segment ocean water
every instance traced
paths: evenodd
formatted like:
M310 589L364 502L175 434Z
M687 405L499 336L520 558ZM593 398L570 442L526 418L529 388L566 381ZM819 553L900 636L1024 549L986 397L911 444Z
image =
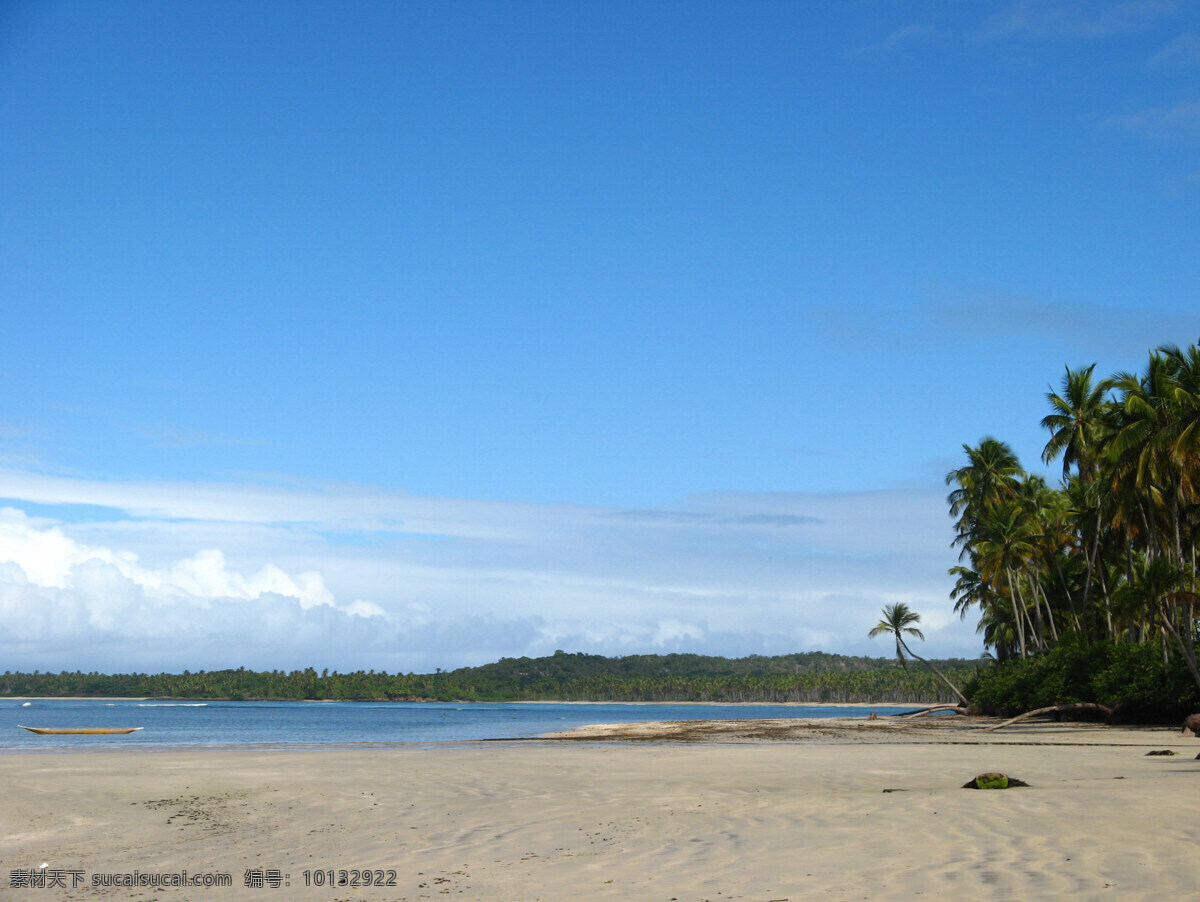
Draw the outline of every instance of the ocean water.
M64 749L71 748L259 745L293 747L373 743L431 743L453 741L526 738L594 723L750 718L797 718L865 716L869 711L905 710L884 705L827 707L774 705L483 703L267 702L35 699L0 699L0 749ZM18 727L143 727L129 735L36 735Z

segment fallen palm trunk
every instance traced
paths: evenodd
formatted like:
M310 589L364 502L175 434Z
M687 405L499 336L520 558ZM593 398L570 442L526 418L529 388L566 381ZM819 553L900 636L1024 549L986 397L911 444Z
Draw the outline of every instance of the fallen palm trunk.
M1097 703L1073 703L1047 707L1031 710L994 726L986 728L983 732L991 732L1034 716L1088 710L1098 711L1104 714L1106 720L1110 720L1112 715L1111 709Z
M953 711L955 714L964 715L968 714L968 708L962 705L950 703L945 703L927 707L913 711L899 713L890 716L905 718L911 718L944 711Z

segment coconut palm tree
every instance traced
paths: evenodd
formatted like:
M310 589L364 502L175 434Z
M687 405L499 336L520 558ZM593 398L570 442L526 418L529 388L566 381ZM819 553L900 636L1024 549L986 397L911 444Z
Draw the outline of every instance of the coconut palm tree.
M920 622L920 615L910 610L906 604L898 602L893 604L885 605L882 612L884 616L875 627L870 630L869 637L874 638L880 635L889 634L895 636L897 659L902 666L906 666L905 654L924 664L946 684L962 702L963 706L968 706L969 702L957 687L930 662L911 651L904 639L905 634L924 641L923 633L914 625Z
M977 537L980 523L987 515L988 510L1012 498L1016 494L1019 482L1025 474L1010 446L992 437L985 437L976 448L963 444L969 460L968 465L952 471L945 477L946 484L956 486L948 496L952 516L957 517L956 527L959 533L954 544L967 546Z
M1113 385L1106 379L1093 383L1092 376L1094 364L1079 370L1072 370L1068 367L1062 381L1061 394L1050 392L1046 397L1054 412L1042 419L1041 425L1052 433L1042 453L1043 463L1049 463L1061 455L1064 481L1073 465L1083 480L1090 481L1094 473L1098 448L1110 417L1110 411L1105 397Z
M1169 345L1158 349L1172 364L1174 374L1171 395L1173 410L1173 420L1169 437L1169 452L1173 461L1182 471L1183 478L1181 487L1193 504L1197 499L1197 491L1200 487L1193 483L1200 465L1200 348L1194 345L1185 350Z
M950 593L950 598L955 602L954 611L960 614L960 618L965 620L972 605L978 605L983 612L996 603L996 592L987 580L973 567L958 565L949 569L949 574L956 577L956 583Z
M1012 608L1013 620L1017 628L1021 658L1027 656L1030 645L1043 646L1042 639L1032 620L1024 593L1025 582L1033 580L1036 526L1030 519L1025 505L1018 499L989 510L980 530L981 536L972 547L973 558L980 573L992 584L1002 588Z
M1166 631L1181 654L1198 688L1200 688L1200 669L1195 642L1195 610L1200 601L1200 595L1190 590L1192 575L1174 564L1169 558L1161 556L1150 560L1144 559L1137 564L1135 570L1136 580L1118 593L1118 602L1128 609L1137 610L1147 615Z

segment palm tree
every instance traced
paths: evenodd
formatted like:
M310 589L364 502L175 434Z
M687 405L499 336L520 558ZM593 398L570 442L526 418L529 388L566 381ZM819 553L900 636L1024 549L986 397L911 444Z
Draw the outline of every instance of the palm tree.
M972 605L978 605L985 612L996 603L996 593L990 583L973 567L958 565L949 569L949 574L956 577L956 583L950 593L950 598L955 602L954 611L960 614L960 618L965 620Z
M1200 462L1200 348L1194 345L1185 350L1169 345L1158 349L1172 364L1174 374L1171 395L1174 418L1169 438L1169 452L1173 461L1183 472L1181 488L1191 501L1195 501L1198 487L1193 485L1192 480L1196 475L1197 466Z
M1011 613L1001 605L984 608L975 632L982 634L985 648L994 650L995 654L991 657L1000 664L1017 657L1017 642L1016 633L1011 623Z
M880 635L891 634L895 636L897 659L902 666L906 666L905 654L921 662L940 678L958 697L964 706L969 706L969 702L957 687L952 683L930 662L912 652L904 640L904 634L924 640L923 632L914 625L920 622L920 615L910 610L906 604L899 602L885 606L882 611L883 617L875 627L870 630L869 637L874 638Z
M951 471L945 478L946 484L958 486L948 495L951 515L958 518L956 525L958 535L954 544L968 545L977 537L980 521L984 519L989 509L1012 498L1016 494L1019 481L1025 474L1010 446L992 437L984 437L976 449L964 444L963 448L969 459L969 465Z
M1064 480L1073 465L1083 479L1090 481L1094 472L1098 443L1104 430L1108 407L1104 398L1112 386L1108 379L1093 383L1092 376L1095 363L1080 370L1072 370L1068 367L1062 381L1061 394L1050 392L1046 397L1054 412L1042 419L1041 425L1052 433L1042 454L1043 463L1049 463L1061 454Z
M1102 559L1105 539L1110 546L1117 535L1112 528L1117 497L1113 492L1106 491L1100 480L1071 479L1065 485L1062 493L1068 521L1072 523L1076 544L1075 555L1082 554L1084 571L1080 606L1082 610L1084 633L1090 640L1095 626L1091 608L1092 590L1098 584L1103 585L1103 581L1096 578L1106 564ZM1110 599L1106 590L1101 593L1106 624L1111 624ZM1107 633L1111 639L1111 628Z
M1136 582L1123 588L1117 599L1128 609L1145 613L1167 632L1180 652L1196 685L1200 689L1200 666L1195 645L1195 609L1200 600L1200 595L1190 590L1191 574L1178 567L1168 558L1162 556L1140 561L1135 570Z
M1020 656L1027 657L1030 634L1036 644L1041 645L1041 638L1031 619L1023 588L1023 579L1032 577L1031 572L1036 528L1028 516L1025 505L1017 500L991 509L981 531L982 537L972 546L972 557L981 575L994 585L1003 586L1012 609L1013 621L1017 628Z

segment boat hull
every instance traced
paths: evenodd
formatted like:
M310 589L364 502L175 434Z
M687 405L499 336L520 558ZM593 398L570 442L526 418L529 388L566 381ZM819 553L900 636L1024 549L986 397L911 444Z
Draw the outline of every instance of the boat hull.
M120 728L62 728L34 727L17 725L21 728L39 735L57 735L128 734L143 729L142 727Z

